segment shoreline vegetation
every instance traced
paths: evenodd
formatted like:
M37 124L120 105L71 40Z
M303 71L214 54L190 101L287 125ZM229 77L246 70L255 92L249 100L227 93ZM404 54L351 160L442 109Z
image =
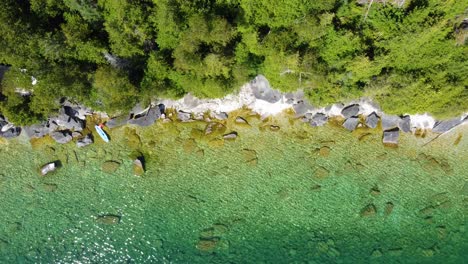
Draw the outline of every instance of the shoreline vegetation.
M11 122L19 126L36 124L61 114L63 97L112 116L127 112L138 102L147 105L156 98L180 98L188 94L201 98L217 98L236 93L241 86L258 75L264 75L274 88L286 93L302 90L305 98L314 106L324 106L364 97L372 99L382 107L382 111L391 115L401 115L428 112L440 119L462 114L468 110L468 49L467 45L468 31L467 9L463 1L411 0L389 1L348 1L328 0L316 2L294 0L284 2L233 0L191 1L174 0L112 1L5 0L0 11L0 71L3 76L0 88L0 112Z
M12 138L24 134L31 140L45 137L49 137L59 144L64 144L74 141L77 147L83 147L93 143L96 136L94 126L103 123L106 127L107 132L112 138L112 129L128 125L147 127L159 122L167 123L174 122L188 123L193 122L202 122L206 123L204 135L211 134L215 131L224 131L218 135L218 140L235 140L238 135L237 131L225 131L225 123L228 118L233 119L235 123L248 125L247 116L236 115L240 110L244 109L252 115L256 115L264 122L282 113L288 114L289 118L296 119L315 127L323 126L330 122L352 132L359 129L364 130L382 131L382 143L388 146L398 146L400 133L411 133L415 135L425 137L429 132L436 135L432 140L460 125L468 124L468 112L461 116L446 120L437 120L427 114L410 115L406 114L401 116L385 114L376 103L364 98L344 103L337 103L324 107L314 107L305 97L303 91L285 93L272 89L269 82L263 75L259 75L253 80L243 86L238 94L233 94L217 99L201 99L189 94L178 100L162 99L156 100L147 105L140 103L134 106L129 113L110 116L106 113L94 111L87 107L66 100L62 101L59 114L39 123L28 126L16 126L0 115L1 137ZM280 130L279 126L271 125L269 130Z

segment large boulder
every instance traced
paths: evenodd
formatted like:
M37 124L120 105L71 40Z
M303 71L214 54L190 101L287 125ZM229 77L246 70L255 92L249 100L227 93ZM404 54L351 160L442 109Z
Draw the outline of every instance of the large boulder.
M92 110L84 106L73 103L67 100L66 100L62 103L62 107L60 110L60 114L64 114L73 118L76 118L81 120L85 120L87 115L91 115L92 114Z
M359 123L359 118L354 116L348 118L344 121L343 126L344 127L348 130L351 131L355 130L357 126Z
M311 117L310 122L309 122L312 127L321 126L323 126L328 120L328 116L326 114L322 113L317 113Z
M407 133L411 131L411 117L408 115L402 117L401 118L398 125L399 129L404 132Z
M66 130L61 130L63 131L55 131L50 134L50 135L57 143L64 144L69 142L73 139L70 131Z
M65 113L61 113L56 117L51 119L50 121L54 123L59 127L64 130L82 131L85 126L85 121L82 120L76 117L69 116Z
M77 143L77 147L83 147L89 145L93 143L93 138L91 133L89 134L88 134L84 137L80 139L78 139L76 145Z
M251 83L251 87L255 98L266 101L270 103L275 103L279 101L281 99L282 95L280 92L271 88L269 83L267 79L262 75L258 75Z
M374 112L371 113L371 114L366 117L365 123L367 127L372 128L376 128L378 124L379 119L378 115Z
M382 124L382 128L385 132L385 130L390 130L398 127L401 120L401 118L397 116L383 114L381 118Z
M462 123L464 121L460 118L458 117L449 120L439 121L436 122L432 130L434 132L438 133L442 133L446 132Z
M399 134L399 130L398 128L394 128L394 129L384 131L383 134L383 142L384 144L397 145L398 143Z
M352 117L353 116L357 116L357 115L359 112L360 108L359 104L352 104L347 106L342 109L341 114L346 118Z
M0 137L7 138L13 138L19 136L21 133L21 128L19 127L9 127L11 128L4 130L6 131L0 131Z
M47 121L39 124L36 124L29 126L24 127L24 130L29 138L40 138L45 136L52 132L56 127L56 125L52 124Z
M151 107L147 112L139 114L132 119L131 118L127 123L141 126L149 126L155 123L157 119L159 119L161 116L160 108L158 107Z
M297 117L303 116L305 114L309 111L314 109L315 108L306 101L300 101L292 106L295 112Z

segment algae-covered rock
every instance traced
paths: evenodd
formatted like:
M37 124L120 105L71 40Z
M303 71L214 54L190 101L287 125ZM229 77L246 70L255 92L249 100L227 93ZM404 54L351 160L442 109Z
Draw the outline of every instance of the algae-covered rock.
M115 161L107 161L103 163L101 169L102 167L102 171L108 173L113 173L119 168L120 164L119 162Z
M258 160L257 153L255 150L249 149L243 149L243 153L244 161L249 164L252 165L256 165Z

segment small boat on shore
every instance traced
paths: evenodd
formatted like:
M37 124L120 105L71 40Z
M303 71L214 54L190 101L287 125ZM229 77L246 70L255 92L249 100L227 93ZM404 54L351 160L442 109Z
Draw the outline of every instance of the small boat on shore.
M95 128L100 137L107 143L109 142L109 138L103 129L102 130L103 124L98 124L100 125L95 125Z

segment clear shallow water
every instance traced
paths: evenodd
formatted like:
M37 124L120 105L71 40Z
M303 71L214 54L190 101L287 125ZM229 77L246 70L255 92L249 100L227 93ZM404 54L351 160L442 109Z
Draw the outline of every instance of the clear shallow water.
M80 149L72 145L57 145L47 140L33 142L32 146L23 139L0 142L0 261L4 263L20 262L41 263L101 262L248 263L354 263L359 262L442 263L462 263L468 256L468 242L466 230L468 207L468 133L464 127L424 145L432 137L418 138L411 135L402 135L398 149L382 146L379 130L349 132L332 125L320 128L311 128L299 121L277 118L264 122L240 112L252 125L239 125L228 119L225 131L204 135L205 123L175 124L158 124L149 128L121 128L109 131L113 141L109 144L99 143ZM40 177L37 170L42 164L59 159L63 165L55 174ZM132 161L140 153L145 155L147 172L141 177L134 176ZM114 173L105 173L102 168L103 163L110 160L121 163ZM234 141L221 140L219 134L237 130L239 137ZM272 131L271 124L280 126L279 131Z

